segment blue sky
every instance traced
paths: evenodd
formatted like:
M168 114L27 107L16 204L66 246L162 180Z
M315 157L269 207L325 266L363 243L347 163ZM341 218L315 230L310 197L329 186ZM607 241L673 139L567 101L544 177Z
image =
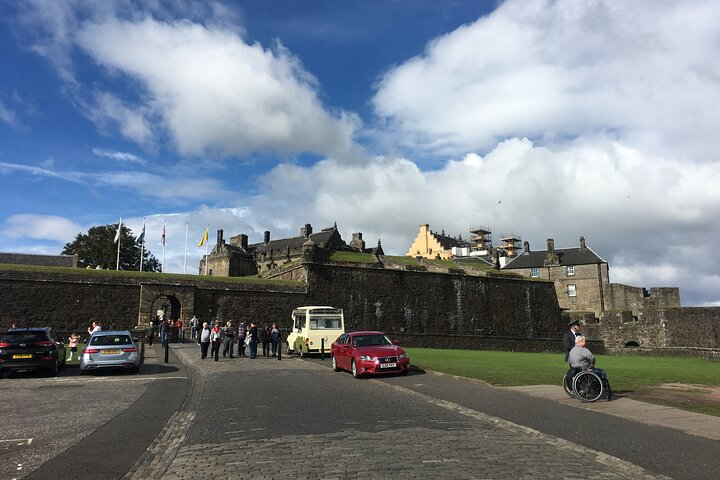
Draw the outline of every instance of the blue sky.
M507 232L519 235L538 251L553 237L557 248L578 246L580 236L610 264L610 281L644 287L678 286L684 305L720 305L720 262L716 251L720 228L720 165L718 159L720 96L720 6L714 1L667 2L661 1L614 2L595 0L477 2L473 1L240 1L236 2L37 0L0 3L0 183L6 201L0 204L0 251L53 253L93 225L116 223L120 216L137 235L146 218L148 248L161 259L160 230L167 223L166 271L182 272L185 258L185 224L189 224L188 271L195 271L205 248L195 247L208 223L212 247L218 227L228 236L246 232L254 243L269 229L273 238L295 236L306 222L318 229L336 224L346 241L359 231L370 246L381 240L386 253L405 254L423 222L436 231L467 237L471 226L490 225L495 243Z

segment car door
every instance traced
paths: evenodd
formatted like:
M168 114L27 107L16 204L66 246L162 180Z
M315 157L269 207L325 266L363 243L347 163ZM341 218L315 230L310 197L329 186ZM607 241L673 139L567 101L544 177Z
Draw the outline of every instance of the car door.
M348 370L350 369L350 359L351 355L350 348L350 336L344 333L338 340L339 346L338 353L338 357L336 361L338 366L343 369Z

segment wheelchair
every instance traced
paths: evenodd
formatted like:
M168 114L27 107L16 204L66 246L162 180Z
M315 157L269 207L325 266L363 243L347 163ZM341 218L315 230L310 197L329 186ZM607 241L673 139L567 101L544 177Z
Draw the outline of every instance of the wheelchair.
M608 395L608 390L599 375L591 371L571 367L565 375L562 382L565 391L570 397L578 398L584 402L595 402L603 396L610 398Z

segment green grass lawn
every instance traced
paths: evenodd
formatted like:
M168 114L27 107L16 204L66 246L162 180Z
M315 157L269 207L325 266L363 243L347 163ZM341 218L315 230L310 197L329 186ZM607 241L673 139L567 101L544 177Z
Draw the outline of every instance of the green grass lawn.
M560 385L567 368L562 354L506 352L468 350L454 350L407 348L413 367L482 380L497 386L544 385ZM714 361L692 358L636 356L617 356L597 355L597 366L605 370L615 393L627 393L638 392L653 386L669 383L696 384L712 386L720 386L720 364ZM720 416L720 404L715 407L684 405L672 404L681 408Z

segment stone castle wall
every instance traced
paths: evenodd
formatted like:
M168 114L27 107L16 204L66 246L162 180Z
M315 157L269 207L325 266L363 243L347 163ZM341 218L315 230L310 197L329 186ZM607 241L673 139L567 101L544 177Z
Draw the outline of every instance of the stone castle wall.
M4 305L0 312L0 327L49 325L63 331L84 331L92 321L98 321L104 328L129 329L148 320L158 297L171 294L181 308L175 313L186 325L193 313L204 320L214 317L221 321L252 321L262 325L276 322L282 327L289 327L291 310L300 305L331 305L345 310L348 329L373 329L409 334L492 337L501 336L523 339L560 338L563 327L552 284L548 283L457 275L310 264L307 268L307 286L300 283L271 285L222 282L211 279L199 281L177 280L158 275L157 280L147 276L67 274L60 273L0 270L0 290Z
M614 283L608 285L608 291L606 307L607 310L632 310L636 315L641 311L649 309L681 307L679 288L651 288L648 290L641 287L635 287Z

